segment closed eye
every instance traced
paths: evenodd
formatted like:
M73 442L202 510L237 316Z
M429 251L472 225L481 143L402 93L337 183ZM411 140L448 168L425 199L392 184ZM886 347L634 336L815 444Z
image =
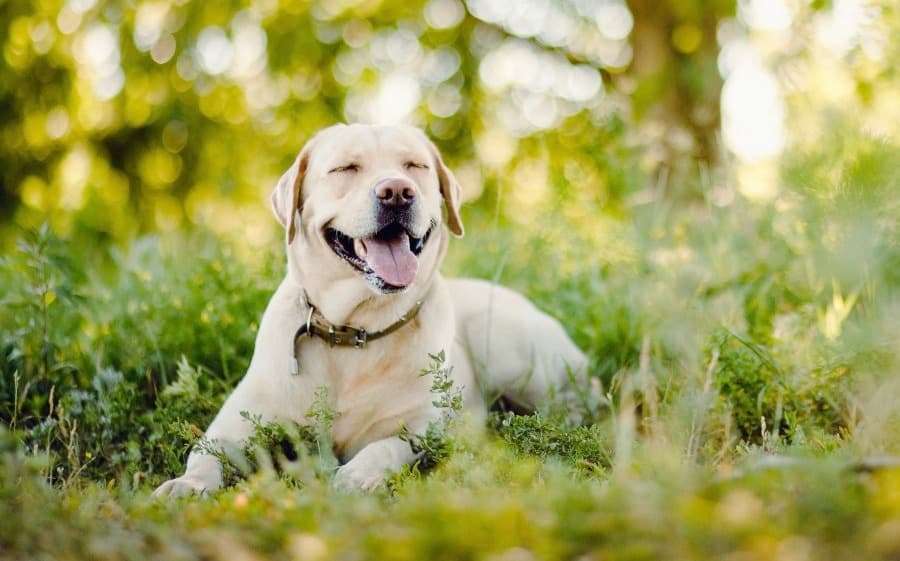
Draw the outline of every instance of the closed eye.
M425 164L412 161L409 161L404 164L405 169L429 169L429 165Z
M361 167L358 163L352 163L336 167L328 171L329 174L334 173L344 173L348 172L351 173L355 173L359 171Z

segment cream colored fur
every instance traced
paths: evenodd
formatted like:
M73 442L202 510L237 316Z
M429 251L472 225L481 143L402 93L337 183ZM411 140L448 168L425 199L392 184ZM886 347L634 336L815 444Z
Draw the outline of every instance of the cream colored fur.
M537 310L527 299L508 289L479 280L446 280L437 272L452 231L461 236L459 187L434 146L420 130L410 127L337 125L324 130L311 139L277 185L272 197L273 211L286 229L287 273L264 312L249 369L208 428L205 439L233 455L251 433L252 425L241 416L242 411L270 420L308 423L307 413L317 389L326 386L335 417L331 435L339 458L344 462L334 477L337 486L354 489L371 489L382 483L386 475L417 458L407 442L397 436L402 424L416 433L442 413L434 406L430 379L418 375L429 363L428 353L445 352L455 387L463 390L464 410L480 416L486 413L486 402L501 394L529 409L556 395L570 396L585 379L586 360L556 320ZM418 257L419 268L413 283L401 293L382 294L330 248L323 235L326 227L336 228L355 238L372 231L372 186L380 180L395 177L410 179L417 187L413 235L424 235L431 224L438 224ZM318 338L302 339L299 355L300 375L291 375L293 335L306 317L305 291L327 320L375 332L392 324L419 300L424 302L416 318L389 336L369 343L366 348L332 347ZM222 486L222 467L217 457L195 450L188 456L186 473L159 486L156 496L212 492ZM334 171L350 162L359 163L358 171ZM408 162L427 164L427 168L407 167Z

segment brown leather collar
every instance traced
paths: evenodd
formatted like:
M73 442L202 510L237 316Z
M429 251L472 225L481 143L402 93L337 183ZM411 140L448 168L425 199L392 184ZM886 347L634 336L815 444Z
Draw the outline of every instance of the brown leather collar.
M293 352L291 368L292 375L299 375L298 348L302 336L317 337L328 343L330 347L339 346L346 346L363 349L369 341L377 340L390 334L399 329L417 316L422 304L422 300L416 301L412 308L395 322L382 330L370 333L363 329L344 325L337 326L329 322L306 297L307 303L309 307L305 323L300 326L293 337Z

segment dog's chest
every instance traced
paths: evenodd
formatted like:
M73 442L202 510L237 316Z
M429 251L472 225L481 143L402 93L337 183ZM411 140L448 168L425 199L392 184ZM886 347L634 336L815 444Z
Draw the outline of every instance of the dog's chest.
M404 425L416 427L425 419L429 418L433 410L430 377L420 375L427 364L427 353L420 351L420 346L393 345L371 345L365 350L341 347L330 348L322 344L308 349L301 363L301 371L305 368L312 370L309 380L314 387L308 390L318 391L319 386L327 388L329 406L337 415L332 424L332 437L339 455L352 455L365 444L400 433ZM422 357L412 356L412 349Z

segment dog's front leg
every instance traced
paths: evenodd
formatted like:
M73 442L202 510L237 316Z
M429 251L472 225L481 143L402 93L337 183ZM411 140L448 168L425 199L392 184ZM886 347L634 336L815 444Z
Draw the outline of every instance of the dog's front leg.
M220 488L223 483L221 462L218 458L212 455L196 451L191 452L187 464L187 468L184 475L167 481L162 484L153 492L153 496L158 497L167 496L176 497L194 494L202 495Z
M254 415L261 410L262 399L252 391L252 384L248 384L246 378L228 398L204 435L205 446L197 445L188 457L186 471L182 476L165 482L154 491L153 496L180 496L192 494L202 495L219 489L223 484L222 464L219 458L220 453L229 458L240 459L245 441L252 434L253 424L242 416L243 410ZM270 416L266 415L262 421L267 421Z
M338 469L333 483L339 489L369 491L381 485L390 473L397 471L405 465L410 464L418 458L419 454L414 452L408 442L398 437L390 437L367 444L349 461Z

